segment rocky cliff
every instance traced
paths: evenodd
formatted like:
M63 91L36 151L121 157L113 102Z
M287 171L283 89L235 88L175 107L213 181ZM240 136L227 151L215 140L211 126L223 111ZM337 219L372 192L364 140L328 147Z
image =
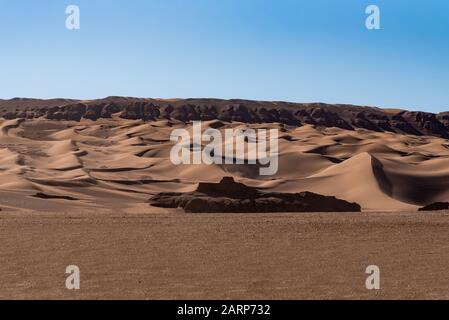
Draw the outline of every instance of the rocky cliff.
M271 123L278 122L286 125L297 126L308 124L325 127L336 127L351 130L362 128L380 132L386 131L416 135L432 135L445 138L449 138L449 113L445 112L438 114L423 112L399 110L385 110L380 108L348 105L337 105L318 103L298 103L239 100L197 99L175 99L171 100L116 97L109 97L104 99L85 101L63 99L43 100L18 98L9 100L0 100L0 116L7 119L26 118L44 118L54 120L62 120L79 121L83 119L89 119L94 121L100 118L109 118L114 115L126 119L152 121L160 119L168 119L186 122L197 120L209 120L216 119L224 121L235 121L247 123Z

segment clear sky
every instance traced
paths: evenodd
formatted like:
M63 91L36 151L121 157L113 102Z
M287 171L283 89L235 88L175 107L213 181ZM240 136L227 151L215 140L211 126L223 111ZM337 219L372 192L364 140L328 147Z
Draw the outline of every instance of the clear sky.
M347 103L385 107L400 107L415 110L438 111L449 110L449 1L443 0L248 0L0 0L0 98L25 97L48 98L56 97L75 98L99 98L111 95L170 98L175 97L207 97L310 102ZM71 4L79 5L81 12L81 29L76 31L65 29L65 7ZM381 11L381 30L366 30L365 25L365 8L370 4L378 5Z

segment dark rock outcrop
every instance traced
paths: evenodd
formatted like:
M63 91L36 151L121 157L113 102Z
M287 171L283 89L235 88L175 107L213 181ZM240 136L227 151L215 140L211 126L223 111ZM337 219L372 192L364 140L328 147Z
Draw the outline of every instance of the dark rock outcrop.
M170 100L116 97L109 97L104 99L88 101L82 101L58 99L48 100L24 99L0 100L0 117L7 119L25 118L29 119L43 117L53 120L64 120L79 121L83 119L97 120L101 118L111 118L115 113L125 119L152 121L163 119L168 119L186 122L198 120L219 120L225 122L236 121L246 123L279 123L292 126L299 126L305 124L311 124L318 127L336 127L348 130L352 130L360 128L380 132L385 131L417 135L430 135L449 138L449 112L437 114L412 111L387 111L378 108L340 104L274 102L245 100L189 99Z
M432 204L431 204L418 209L418 211L431 211L448 210L449 208L449 203L447 202L437 202Z
M54 120L78 121L79 121L86 115L87 105L82 103L78 103L71 105L66 105L62 107L55 107L49 108L46 115L47 119Z
M189 193L161 193L153 197L150 201L151 205L158 207L169 208L183 208L186 213L248 213L291 212L360 212L361 208L359 204L349 202L332 197L320 195L309 192L304 192L292 194L288 193L264 193L255 188L244 185L245 184L235 182L233 178L227 177L222 179L219 183L199 183L197 190Z
M84 114L84 118L89 119L94 121L97 120L102 117L102 111L105 106L104 104L92 104L94 105L89 105L86 110L86 113Z
M422 134L431 135L437 135L445 138L449 138L449 135L444 124L440 122L435 114L424 112L414 112L406 111L401 114L402 118L414 128L414 130Z
M44 199L58 199L74 201L78 200L78 199L68 196L61 196L45 194L40 192L32 196L34 197Z

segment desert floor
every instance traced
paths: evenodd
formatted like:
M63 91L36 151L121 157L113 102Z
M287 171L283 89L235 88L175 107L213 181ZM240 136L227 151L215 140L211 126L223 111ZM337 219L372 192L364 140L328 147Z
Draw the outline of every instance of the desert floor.
M0 212L0 299L244 299L420 299L449 298L449 213L281 214L202 215L170 214L89 213L16 213ZM65 288L65 267L72 264L79 265L81 272L81 290L71 292ZM379 266L381 273L381 291L370 291L365 288L366 267L373 264Z

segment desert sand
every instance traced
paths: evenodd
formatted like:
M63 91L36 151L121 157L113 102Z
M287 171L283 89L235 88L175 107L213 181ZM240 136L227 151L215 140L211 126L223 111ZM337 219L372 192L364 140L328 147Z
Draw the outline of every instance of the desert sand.
M449 200L449 131L447 114L433 114L352 106L300 105L286 103L160 100L137 101L114 97L101 102L66 100L43 101L18 99L0 102L0 220L0 299L26 298L169 299L225 299L448 298L446 268L449 263L449 222L447 213L418 212L419 207ZM297 193L306 191L358 204L362 213L341 213L187 214L180 209L153 207L150 199L161 193L194 193L200 183L216 183L229 176L237 182L267 193ZM260 176L258 165L173 165L169 158L171 148L170 133L177 128L192 130L191 119L203 121L202 128L254 128L279 129L279 169L274 176ZM65 267L72 264L80 266L82 274L82 289L76 292L65 289ZM381 291L368 291L365 287L365 269L370 263L381 267ZM153 103L164 104L159 109Z
M51 213L0 213L0 239L2 246L0 253L0 299L445 299L449 298L447 268L449 261L449 215L438 213L399 213L254 214L225 215L203 214L131 214L79 212L71 214ZM81 274L81 290L70 291L65 288L65 267L75 264L79 266ZM367 290L365 286L367 265L377 265L380 269L380 290Z
M80 208L88 210L107 209L121 210L125 212L153 212L148 203L149 198L160 192L193 192L199 182L219 182L223 177L232 176L236 181L270 192L290 193L308 191L357 203L366 211L414 211L422 206L449 199L449 158L448 139L432 136L417 136L386 132L375 132L364 129L348 130L337 128L318 128L311 125L305 125L298 127L273 124L220 123L220 131L229 128L280 128L281 132L279 142L279 170L274 176L260 177L257 165L173 165L168 157L174 143L169 138L173 128L191 128L190 124L167 120L147 122L140 120L113 119L70 121L58 121L43 119L26 119L0 120L0 206L3 210L40 211L64 211L68 208ZM203 128L217 125L217 120L203 122Z

